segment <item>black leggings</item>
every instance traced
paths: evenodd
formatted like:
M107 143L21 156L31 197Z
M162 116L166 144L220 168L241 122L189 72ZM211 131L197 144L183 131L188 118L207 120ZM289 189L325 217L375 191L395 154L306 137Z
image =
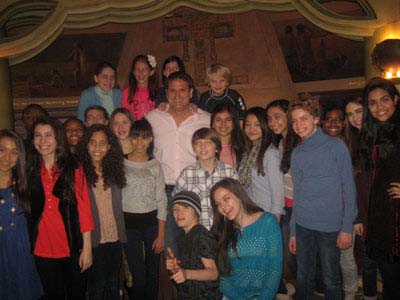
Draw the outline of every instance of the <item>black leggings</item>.
M79 300L85 300L87 277L87 272L80 273L79 260L79 256L69 257L56 259L52 258L46 258L35 256L36 265L42 284L44 292L43 300L54 300L58 299Z

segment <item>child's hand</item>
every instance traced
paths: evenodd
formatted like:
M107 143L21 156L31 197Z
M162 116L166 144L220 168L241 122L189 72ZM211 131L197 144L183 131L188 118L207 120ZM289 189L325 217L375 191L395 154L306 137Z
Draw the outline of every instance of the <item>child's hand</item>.
M400 182L394 182L390 183L391 188L390 188L387 190L391 199L400 199Z
M168 102L161 102L158 106L157 108L162 111L166 111L167 110L169 106Z
M171 276L171 280L172 278L177 284L184 283L187 279L187 277L186 270L182 269L179 269L175 274Z
M166 269L170 271L174 274L178 272L180 268L179 263L179 262L175 257L170 247L167 247L168 257L167 255L166 262Z
M291 236L289 240L289 245L288 245L290 253L293 253L291 254L296 255L296 240L295 236Z
M81 269L81 273L82 273L88 269L92 264L92 249L83 249L80 254L79 261L79 265Z
M174 267L174 262L173 260L175 259L171 259L167 257L166 260L166 269L172 272L172 271Z
M337 240L337 247L341 249L342 250L344 250L352 246L352 233L347 233L340 231L342 232L339 232Z
M353 232L357 235L362 236L364 231L363 224L361 223L357 223L359 224L354 224L353 227Z
M164 237L159 235L158 235L154 241L152 245L152 250L156 253L154 254L158 254L162 252L164 248Z
M196 104L192 103L189 103L189 111L192 113L196 113L198 108Z

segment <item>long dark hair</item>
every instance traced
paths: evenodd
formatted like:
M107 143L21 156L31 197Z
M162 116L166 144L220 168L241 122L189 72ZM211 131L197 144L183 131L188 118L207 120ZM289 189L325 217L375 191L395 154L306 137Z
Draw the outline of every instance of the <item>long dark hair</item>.
M138 55L133 59L129 75L129 89L128 102L132 104L134 100L134 96L137 91L138 85L137 86L137 81L134 74L133 73L137 62L142 62L146 64L150 69L150 70L154 71L153 75L150 75L148 81L148 86L149 96L150 100L154 101L154 99L156 99L158 80L157 79L157 75L154 69L151 65L149 61L147 56L145 55L139 54L141 55Z
M12 169L12 176L11 180L12 184L12 190L15 195L16 201L19 208L25 212L29 212L29 201L27 197L27 190L28 186L27 183L26 168L25 170L26 164L25 149L23 140L13 131L6 129L2 129L0 132L0 140L6 137L11 138L16 144L18 151L18 160L16 164Z
M210 125L213 129L213 124L215 120L216 115L220 113L227 112L230 116L232 121L233 127L231 134L231 147L237 160L239 166L239 164L242 158L244 152L246 148L245 139L240 125L238 113L233 105L229 104L225 104L221 103L216 106L211 115L211 120Z
M167 64L171 63L172 62L176 62L179 68L179 72L187 73L186 72L185 65L180 57L173 55L168 57L167 57L164 62L162 68L162 81L164 86L166 87L167 82L167 78L164 74L165 69Z
M272 142L272 134L268 128L267 121L266 111L261 107L252 107L246 111L244 121L245 125L246 119L249 115L254 115L257 119L260 125L262 133L261 141L261 145L259 153L257 154L257 158L256 163L258 176L259 175L265 176L264 166L263 163L264 155L267 149ZM245 134L245 138L247 143L247 151L249 152L251 149L251 142Z
M118 139L109 127L101 124L95 124L88 128L82 140L78 145L77 151L77 155L84 168L89 186L95 187L99 176L96 172L92 162L92 160L87 148L92 136L95 132L103 132L107 138L110 147L102 162L102 169L104 181L104 190L114 184L120 188L123 188L126 184L123 160L124 159L122 150Z
M283 153L281 161L281 165L280 169L285 175L289 171L290 167L290 160L293 149L298 145L300 141L300 137L294 132L291 120L288 115L289 106L290 102L285 99L278 99L271 102L267 105L266 109L267 113L269 109L273 107L277 107L281 109L286 115L287 121L287 133L286 138L283 145ZM271 130L273 144L278 148L279 143L282 138L282 135L276 135Z
M40 168L42 159L40 154L36 149L33 142L35 134L35 130L38 125L47 125L51 127L54 132L55 142L56 140L55 159L56 173L65 173L66 179L66 188L64 191L63 199L66 201L75 202L75 187L74 183L75 175L75 169L78 165L76 161L70 152L65 133L62 123L56 119L44 117L37 120L33 125L28 135L27 164L27 168L28 178L33 178L40 174Z
M216 191L221 188L228 190L240 199L243 210L247 214L253 214L259 212L263 212L263 210L254 203L250 198L239 181L231 178L225 178L213 186L210 192L210 196L213 213L213 224L211 228L211 232L217 241L217 248L218 250L216 263L219 271L219 274L223 276L229 276L231 273L231 266L229 258L229 250L232 249L238 257L237 247L237 243L240 232L235 225L233 221L226 219L218 210L214 196Z
M379 77L375 77L369 81L363 91L363 97L364 107L368 108L365 111L363 119L363 127L361 133L360 154L361 152L366 169L371 169L371 152L374 145L379 145L378 158L380 159L384 159L391 155L398 147L398 141L395 130L400 126L400 95L397 89L391 81ZM398 100L393 115L385 122L380 122L371 115L368 105L368 97L370 93L377 89L381 89L387 92L393 101L394 101L397 96Z
M150 159L154 158L154 136L152 128L150 123L144 118L140 119L142 120L138 120L133 123L130 129L130 137L137 138L137 137L141 137L145 139L150 138L152 138L152 141L150 142L146 152L147 152L147 154Z
M361 130L351 125L346 115L346 119L347 119L344 131L344 135L345 141L347 145L352 158L353 165L356 171L359 169L359 158L360 142L360 138ZM364 106L363 99L361 96L354 95L349 97L350 98L345 99L345 109L348 104L352 103L360 105L364 108L363 117L368 109Z

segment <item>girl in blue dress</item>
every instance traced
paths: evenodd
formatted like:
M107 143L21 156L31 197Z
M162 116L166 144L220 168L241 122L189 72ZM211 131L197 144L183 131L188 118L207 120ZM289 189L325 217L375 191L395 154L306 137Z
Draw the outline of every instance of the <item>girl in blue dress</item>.
M25 153L23 141L17 134L9 130L0 130L0 271L0 299L5 300L30 300L39 299L42 294L42 289L39 277L37 273L33 258L30 252L30 244L28 236L27 223L24 213L27 211L29 206L23 196L27 186L25 174Z

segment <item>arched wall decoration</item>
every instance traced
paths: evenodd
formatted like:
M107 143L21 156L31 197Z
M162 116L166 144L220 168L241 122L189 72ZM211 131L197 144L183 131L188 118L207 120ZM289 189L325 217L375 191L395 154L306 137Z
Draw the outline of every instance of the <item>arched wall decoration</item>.
M63 29L78 29L91 28L111 22L118 23L136 23L158 18L167 14L180 7L187 7L208 13L223 14L241 13L253 10L260 10L278 12L297 10L314 24L328 31L351 38L359 40L372 35L376 28L381 25L380 21L369 13L367 17L355 20L346 16L335 14L328 10L317 0L215 0L188 0L184 1L170 0L163 1L149 0L121 1L123 0L97 1L60 0L58 1L34 2L29 5L27 1L20 1L13 4L0 15L0 24L4 25L13 14L32 10L35 4L47 7L49 14L43 18L43 21L22 37L11 39L4 38L0 43L0 58L8 57L11 66L25 61L35 56L47 47L59 36ZM357 0L362 7L369 6L366 0ZM18 26L16 19L13 26ZM20 22L24 22L22 17Z
M355 21L355 17L346 16L337 14L327 9L317 0L292 0L294 7L305 17L311 22L317 26L327 31L331 32L357 40L361 40L365 37L372 36L374 32L380 25L377 19L371 16L359 17Z

